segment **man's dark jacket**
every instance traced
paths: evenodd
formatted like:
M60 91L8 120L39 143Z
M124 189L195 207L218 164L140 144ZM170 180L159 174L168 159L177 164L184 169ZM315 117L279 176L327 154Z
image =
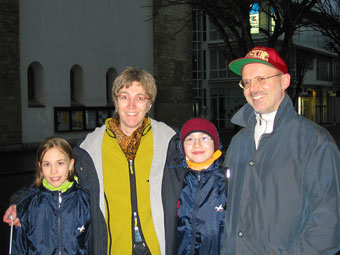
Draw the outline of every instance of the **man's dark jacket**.
M290 98L286 95L280 105L275 117L273 131L262 136L257 149L255 148L254 131L256 121L253 108L248 104L242 107L232 118L232 122L243 127L233 138L229 146L226 156L226 165L230 170L230 174L228 194L228 207L226 215L225 238L223 245L223 255L284 254L335 254L340 247L340 153L333 139L325 129L313 122L297 114Z

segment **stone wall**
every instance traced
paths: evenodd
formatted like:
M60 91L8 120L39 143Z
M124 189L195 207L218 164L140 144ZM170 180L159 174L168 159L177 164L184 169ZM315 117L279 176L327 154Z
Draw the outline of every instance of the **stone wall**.
M192 107L192 35L191 6L182 5L167 7L158 7L164 2L161 0L153 0L153 8L154 14L153 18L154 52L154 74L158 89L158 95L154 106L155 116L157 120L163 121L169 125L179 128L187 119L191 117L193 112Z
M19 45L19 0L0 0L0 79L0 150L15 146L20 145L22 141L21 128L21 103L20 88Z

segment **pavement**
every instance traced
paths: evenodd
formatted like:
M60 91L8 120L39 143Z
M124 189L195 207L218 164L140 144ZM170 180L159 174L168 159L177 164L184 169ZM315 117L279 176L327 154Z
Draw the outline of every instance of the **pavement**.
M9 198L12 193L24 186L28 186L33 183L35 167L34 164L36 151L31 150L29 151L22 151L0 152L0 190L1 194L0 207L0 211L1 221L2 221L2 217L9 204ZM10 227L6 224L0 221L0 255L4 254L8 254ZM338 146L340 149L340 125L327 127L326 128L332 135ZM231 139L236 130L232 130L234 131L220 132L220 137L225 148L228 146Z
M0 255L8 254L10 230L10 227L6 224L2 222L3 215L8 207L9 203L9 198L12 193L24 186L28 186L33 183L34 177L34 173L35 151L22 151L18 152L0 152L0 190L1 194L0 207L0 220L1 218L0 227Z

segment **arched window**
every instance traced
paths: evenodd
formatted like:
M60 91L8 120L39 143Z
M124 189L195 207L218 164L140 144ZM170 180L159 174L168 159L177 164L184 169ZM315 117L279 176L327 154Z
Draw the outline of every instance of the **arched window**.
M71 105L83 105L84 103L84 95L83 76L83 71L82 67L78 65L75 65L71 68L70 73L70 93Z
M117 76L117 71L113 68L109 68L107 72L106 73L106 100L108 105L112 105L113 102L112 97L112 91L113 83L115 79Z
M43 100L44 100L43 96L44 92L43 81L43 69L40 63L36 62L33 62L28 66L27 71L27 86L28 106L31 107L43 107Z

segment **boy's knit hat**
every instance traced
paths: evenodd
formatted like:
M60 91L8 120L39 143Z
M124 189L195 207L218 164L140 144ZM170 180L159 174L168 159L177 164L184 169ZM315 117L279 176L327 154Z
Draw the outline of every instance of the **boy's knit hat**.
M182 147L184 141L187 136L194 132L202 132L207 134L213 139L215 147L215 151L219 149L219 142L217 130L214 124L211 122L205 119L201 118L192 118L184 123L181 129L181 133L180 135Z

